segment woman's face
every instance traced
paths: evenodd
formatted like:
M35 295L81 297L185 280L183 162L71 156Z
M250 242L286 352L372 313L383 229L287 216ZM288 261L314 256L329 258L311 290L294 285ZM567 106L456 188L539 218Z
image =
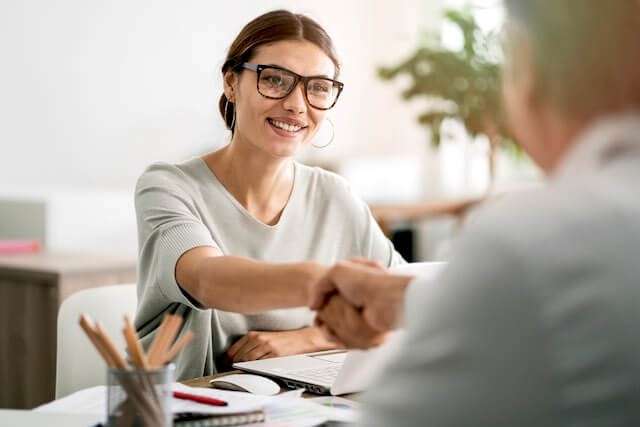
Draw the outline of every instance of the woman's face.
M257 90L257 73L251 70L244 70L238 74L228 73L225 77L225 93L228 99L232 99L235 104L236 116L234 138L237 142L246 143L264 152L276 157L288 157L294 155L303 144L311 139L317 131L326 115L326 111L316 109L310 106L305 98L302 83L298 84L288 96L282 99L271 99L263 97ZM274 65L285 68L303 76L319 76L334 77L335 69L333 62L318 46L306 41L281 41L261 46L250 60L251 64Z

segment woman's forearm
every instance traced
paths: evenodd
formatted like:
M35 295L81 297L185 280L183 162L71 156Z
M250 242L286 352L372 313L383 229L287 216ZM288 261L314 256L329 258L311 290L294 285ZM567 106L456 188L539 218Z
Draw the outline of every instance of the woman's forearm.
M269 263L236 256L211 256L200 259L196 266L196 284L195 289L187 290L205 307L248 314L260 312L272 309L296 307L307 305L310 285L318 279L326 272L328 267L312 262L291 263L281 264Z

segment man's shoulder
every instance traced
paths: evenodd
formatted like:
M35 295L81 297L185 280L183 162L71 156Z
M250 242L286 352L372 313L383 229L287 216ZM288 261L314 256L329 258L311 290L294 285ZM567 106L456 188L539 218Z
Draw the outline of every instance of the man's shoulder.
M609 185L603 185L597 180L566 184L552 184L548 187L504 197L480 209L469 219L465 232L460 238L459 245L466 257L481 258L507 275L512 274L531 284L547 283L551 285L559 280L568 281L567 277L578 277L586 271L593 271L595 266L611 275L615 274L614 267L624 263L635 265L633 260L640 247L640 203L629 192L613 191ZM478 257L480 251L488 252Z
M545 186L545 187L527 190L517 193L500 196L494 200L490 200L470 215L467 224L467 229L480 234L489 234L502 240L525 244L528 248L532 248L537 241L548 242L548 239L561 239L564 234L575 228L588 227L598 227L602 221L606 221L601 210L597 194L590 192L588 188L581 188L577 186Z

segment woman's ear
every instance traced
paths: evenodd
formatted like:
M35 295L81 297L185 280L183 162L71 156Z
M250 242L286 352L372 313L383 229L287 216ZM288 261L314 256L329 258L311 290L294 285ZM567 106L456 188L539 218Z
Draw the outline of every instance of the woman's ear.
M223 75L224 94L229 102L235 102L235 97L237 90L238 79L238 75L232 70L227 70Z

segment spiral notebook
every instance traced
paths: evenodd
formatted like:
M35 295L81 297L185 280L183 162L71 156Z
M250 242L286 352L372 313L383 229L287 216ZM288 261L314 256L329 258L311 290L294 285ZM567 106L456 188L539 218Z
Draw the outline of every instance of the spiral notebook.
M215 389L189 387L179 383L173 383L172 391L180 391L192 394L220 399L226 401L228 406L221 407L201 404L186 400L172 400L172 411L174 415L174 425L186 427L194 426L218 426L237 425L262 422L265 418L264 406L273 398L266 396L262 396Z
M182 412L184 413L176 413L173 418L174 426L189 427L230 426L257 423L265 421L265 413L262 409L253 411L240 413L221 414L217 415L212 414L192 413Z

